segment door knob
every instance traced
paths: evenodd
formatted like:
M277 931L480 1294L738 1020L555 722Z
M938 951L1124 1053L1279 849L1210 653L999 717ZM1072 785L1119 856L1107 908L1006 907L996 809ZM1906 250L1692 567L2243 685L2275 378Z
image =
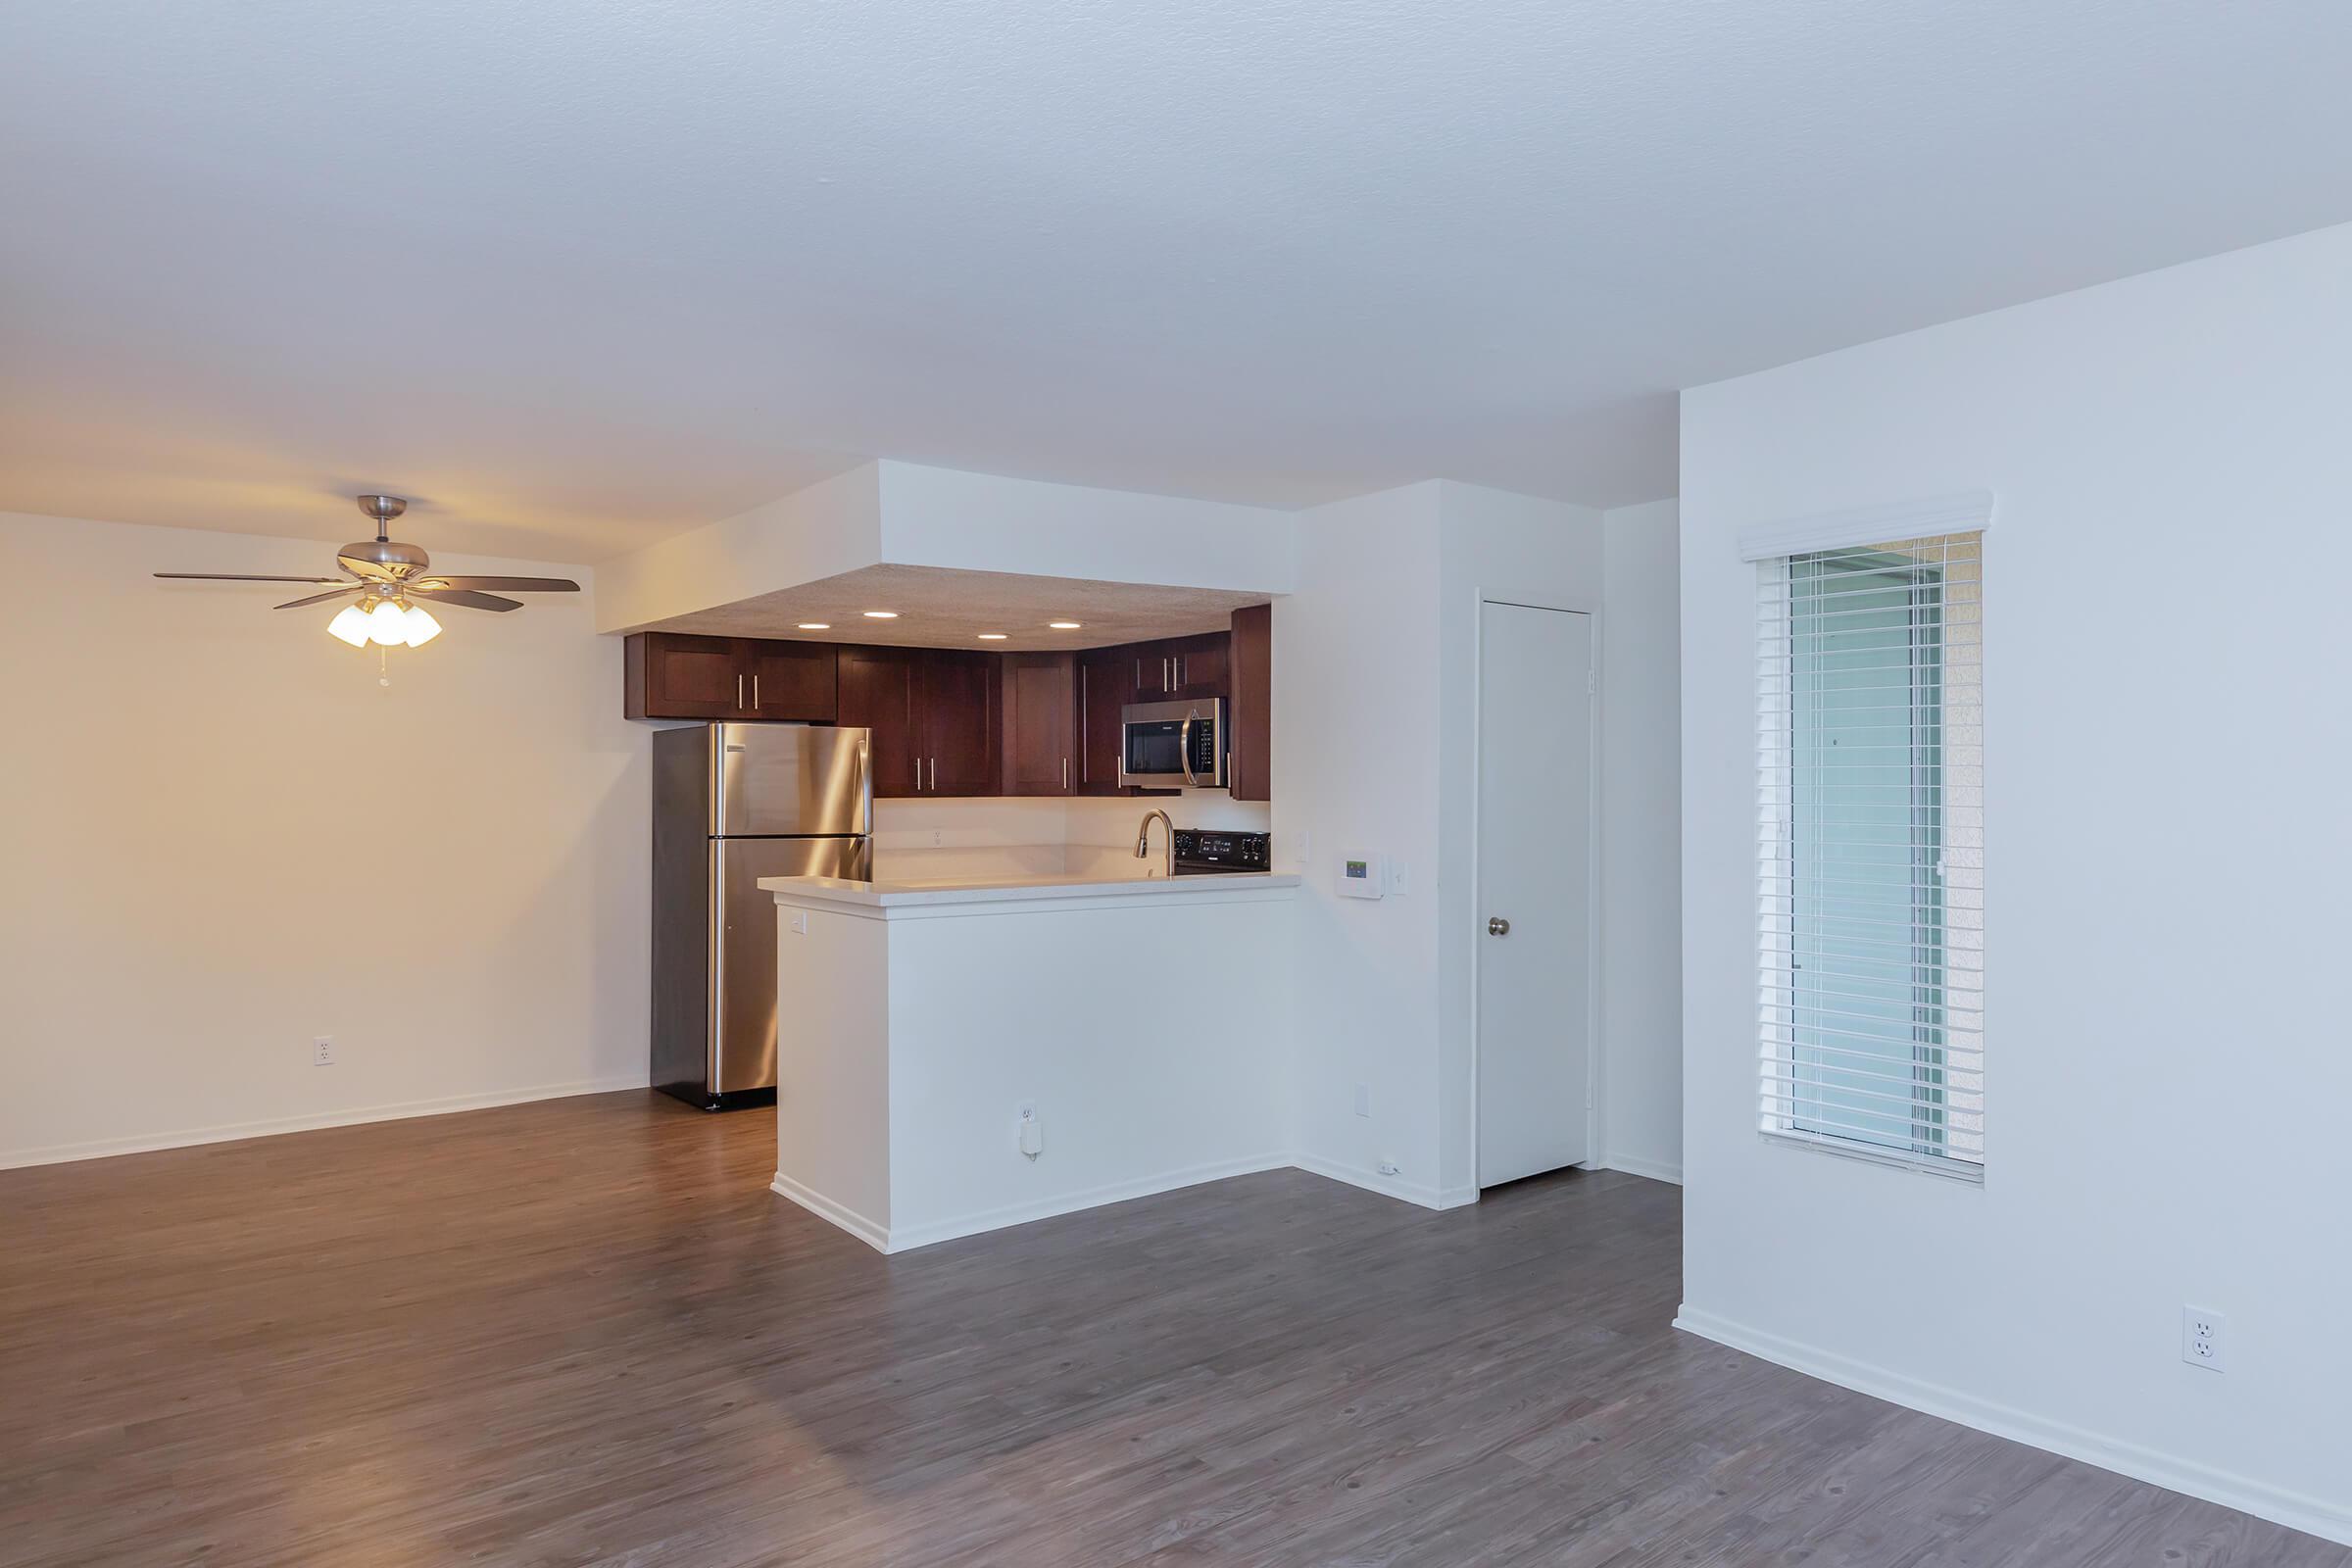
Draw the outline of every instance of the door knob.
M1488 929L1490 934L1498 937L1507 936L1510 929L1510 923L1507 918L1496 916L1489 918Z

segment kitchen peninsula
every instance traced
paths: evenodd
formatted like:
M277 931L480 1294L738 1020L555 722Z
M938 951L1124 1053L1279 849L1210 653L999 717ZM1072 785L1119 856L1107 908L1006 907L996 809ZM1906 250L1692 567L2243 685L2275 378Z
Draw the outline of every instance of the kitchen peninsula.
M887 1252L1288 1162L1280 1064L1289 1027L1293 876L1261 873L1167 877L1141 858L1132 873L995 878L987 881L857 881L803 875L760 880L777 904L778 992L794 1001L778 1017L776 1192Z

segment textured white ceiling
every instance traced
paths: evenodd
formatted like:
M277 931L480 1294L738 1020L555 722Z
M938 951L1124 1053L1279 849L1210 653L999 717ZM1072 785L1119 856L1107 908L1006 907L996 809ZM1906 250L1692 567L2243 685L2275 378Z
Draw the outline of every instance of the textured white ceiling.
M773 638L920 647L958 647L1001 652L1078 649L1227 629L1234 609L1266 602L1266 595L1220 590L1048 577L885 564L654 623L650 629ZM897 617L885 620L865 619L865 610L896 610ZM803 621L826 622L829 630L800 630ZM1053 630L1054 620L1078 621L1075 629ZM980 632L1003 632L1003 640L979 641Z
M416 0L381 7L296 0L8 0L0 20L0 508L341 537L349 492L383 487L418 498L416 532L448 549L589 560L746 508L871 453L1004 473L1290 505L1439 474L1607 505L1675 489L1672 390L1895 331L2352 218L2352 7L2339 0L1975 0L1969 4L1654 0L1204 0L1180 6L950 0Z

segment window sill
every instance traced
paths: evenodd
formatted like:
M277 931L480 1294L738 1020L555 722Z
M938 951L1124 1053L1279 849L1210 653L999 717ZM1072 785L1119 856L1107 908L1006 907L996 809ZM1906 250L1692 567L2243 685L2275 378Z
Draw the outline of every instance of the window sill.
M1984 1183L1983 1165L1945 1158L1913 1155L1846 1140L1795 1131L1759 1129L1759 1136L1765 1143L1900 1170L1981 1189Z

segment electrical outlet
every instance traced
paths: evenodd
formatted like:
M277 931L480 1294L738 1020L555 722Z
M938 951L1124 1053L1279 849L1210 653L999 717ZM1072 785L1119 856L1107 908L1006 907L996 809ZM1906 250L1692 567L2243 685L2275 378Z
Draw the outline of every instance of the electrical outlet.
M808 916L807 910L796 910L791 915L789 929L792 934L805 935L808 932Z
M1018 1107L1018 1130L1017 1147L1022 1154L1033 1161L1042 1153L1042 1128L1034 1102L1024 1102Z
M1383 1176L1394 1177L1400 1173L1400 1168L1396 1162L1390 1160L1382 1160L1378 1166L1378 1173Z
M1371 1113L1369 1088L1368 1084L1360 1082L1353 1085L1353 1102L1354 1114L1359 1117L1369 1117Z
M2223 1314L2192 1306L2182 1308L2181 1357L2184 1362L2218 1372L2226 1371L2226 1319Z
M330 1066L335 1063L333 1038L322 1036L314 1038L312 1064L317 1067Z

